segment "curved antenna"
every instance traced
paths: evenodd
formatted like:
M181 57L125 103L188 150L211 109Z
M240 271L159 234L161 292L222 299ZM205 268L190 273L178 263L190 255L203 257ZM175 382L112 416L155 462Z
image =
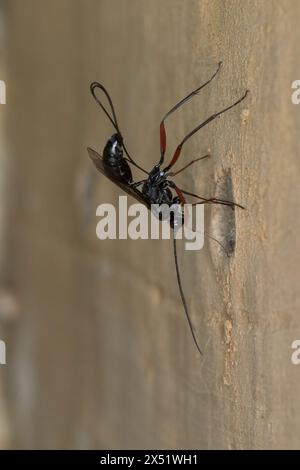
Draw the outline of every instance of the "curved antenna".
M103 85L98 82L92 82L90 86L90 90L92 95L95 100L99 105L106 115L113 126L117 132L121 139L123 148L126 154L129 161L136 167L146 174L149 173L145 170L134 161L130 155L124 143L122 134L121 134L116 115L112 100L109 94ZM110 106L112 115L108 111L97 96L95 91L98 87L105 95Z
M92 95L96 101L102 109L120 136L122 137L118 124L115 112L112 101L109 94L103 85L102 85L98 82L92 82L90 86L90 90ZM99 99L96 94L95 91L96 88L100 88L102 90L106 97L109 103L111 109L112 115L112 117Z
M187 306L185 298L183 291L181 280L178 263L177 251L175 233L173 230L173 246L175 263L177 279L179 289L181 298L185 313L190 329L194 342L200 354L203 355L196 338L192 323L190 317Z

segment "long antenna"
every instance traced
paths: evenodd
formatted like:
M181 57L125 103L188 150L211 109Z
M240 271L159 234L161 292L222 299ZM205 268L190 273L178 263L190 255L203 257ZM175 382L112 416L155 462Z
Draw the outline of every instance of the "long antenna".
M90 90L93 97L102 109L108 118L120 137L122 141L122 145L128 159L135 167L139 169L146 174L149 173L136 163L130 155L125 145L122 134L121 134L116 116L115 110L110 95L102 84L98 82L92 82L90 86ZM98 87L105 95L110 106L112 115L110 115L108 111L97 96L95 91Z
M102 109L108 118L119 135L122 137L118 124L113 104L111 98L109 94L103 85L98 82L92 82L90 86L90 89L91 93L95 100L99 105ZM111 108L112 116L109 113L95 93L95 88L99 88L105 95Z
M173 243L174 255L176 270L177 280L181 298L185 313L191 332L195 344L200 354L203 355L196 338L192 323L190 317L187 306L185 298L183 291L182 286L179 270L177 252L176 240L175 236L175 232L173 229Z

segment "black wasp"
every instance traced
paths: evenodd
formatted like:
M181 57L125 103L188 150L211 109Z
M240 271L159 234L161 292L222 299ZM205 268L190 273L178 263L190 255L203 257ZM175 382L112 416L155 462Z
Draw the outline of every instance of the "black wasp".
M109 94L102 84L94 81L90 86L91 93L110 121L116 131L107 142L104 148L102 158L94 149L88 148L89 155L98 170L128 194L151 209L151 204L162 204L183 206L186 202L185 195L193 197L199 200L193 205L210 203L221 204L234 208L234 206L243 207L231 201L214 198L204 198L178 187L172 179L191 165L210 156L206 155L193 160L177 171L170 171L180 157L183 146L195 133L212 121L244 100L248 92L248 89L243 96L231 105L220 111L213 114L187 134L178 145L169 163L165 167L166 137L165 122L167 118L185 103L191 99L215 78L219 71L222 63L220 62L217 69L210 79L186 96L172 107L163 117L160 124L160 160L149 172L143 168L133 160L126 147L121 133L112 101ZM187 320L197 349L202 354L192 325L182 287L178 264L176 244L176 239L173 235L173 242L175 263L178 285ZM146 175L142 180L134 181L130 165L134 166ZM111 113L104 106L96 94L97 89L101 90L105 95L110 107ZM170 223L173 229L174 225L171 219Z

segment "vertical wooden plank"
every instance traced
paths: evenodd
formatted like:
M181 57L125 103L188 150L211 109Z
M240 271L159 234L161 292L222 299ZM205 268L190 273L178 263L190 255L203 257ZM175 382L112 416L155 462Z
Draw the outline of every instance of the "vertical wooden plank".
M296 206L298 195L299 113L290 100L290 85L299 72L299 2L220 1L138 0L40 2L13 0L10 12L10 79L12 87L9 135L15 167L13 183L14 208L11 215L10 273L21 300L23 315L15 336L14 365L11 369L11 404L17 447L201 448L294 448L299 446L298 391L297 370L290 365L290 344L298 327L299 298L297 284L298 264ZM168 241L112 241L100 243L96 240L94 209L99 202L117 202L118 191L102 178L95 178L85 151L87 144L100 150L112 130L89 96L88 87L92 79L103 82L112 94L129 149L149 169L159 158L158 124L161 117L176 100L210 76L219 60L223 60L223 70L214 83L168 122L168 151L172 150L185 133L211 113L235 101L248 87L252 92L246 102L206 128L187 145L183 161L211 152L212 158L180 176L181 185L202 195L229 196L246 206L247 211L236 211L233 220L225 207L207 207L206 226L211 234L221 239L235 221L236 248L229 260L210 239L200 253L179 252L185 287L194 322L205 353L200 359L191 340L177 291L171 245Z
M7 213L8 209L7 182L9 176L9 172L7 150L7 142L5 132L5 128L7 112L6 101L7 103L7 85L6 48L7 32L5 28L6 12L5 4L0 4L0 100L0 197L1 201L0 210L0 339L1 343L0 372L0 448L7 448L10 444L11 431L6 396L5 392L6 386L7 352L7 338L5 329L5 325L11 318L12 311L10 307L13 301L11 295L7 290L5 274L6 239L7 235Z

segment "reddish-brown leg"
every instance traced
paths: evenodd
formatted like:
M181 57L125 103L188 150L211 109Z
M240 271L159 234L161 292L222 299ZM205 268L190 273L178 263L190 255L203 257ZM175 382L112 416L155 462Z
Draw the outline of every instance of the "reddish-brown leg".
M173 106L164 116L160 124L160 148L161 156L159 164L162 165L164 161L164 157L166 149L166 136L165 125L164 123L167 118L185 103L190 100L194 96L198 94L200 90L210 83L215 77L218 73L221 67L222 63L223 62L219 62L218 67L214 74L206 82L196 89L194 90Z
M197 132L202 128L208 124L210 122L217 118L222 114L234 107L242 101L244 100L247 95L249 91L248 89L243 96L238 100L234 103L226 108L212 115L202 123L195 128L189 133L188 133L177 147L173 156L170 162L164 170L165 172L169 171L171 167L175 164L180 156L183 145Z
M183 194L191 196L201 200L201 202L194 203L192 204L193 206L199 204L211 203L220 204L231 206L231 207L236 206L242 209L246 209L241 205L232 201L225 200L217 198L205 198L198 195L181 189L181 191Z
M210 157L210 155L209 154L204 156L193 160L186 165L182 168L179 170L175 172L171 172L166 176L170 176L173 177L177 175L189 167L193 164L197 162L206 158Z

